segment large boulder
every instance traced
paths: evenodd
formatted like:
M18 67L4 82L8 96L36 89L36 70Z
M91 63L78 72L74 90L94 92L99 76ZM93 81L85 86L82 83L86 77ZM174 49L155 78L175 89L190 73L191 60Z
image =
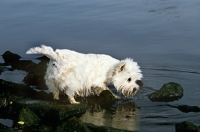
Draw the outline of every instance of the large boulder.
M151 101L166 102L168 102L180 99L183 95L183 89L181 85L177 83L171 82L168 83L163 85L161 89L160 89L155 92L154 92L148 96Z

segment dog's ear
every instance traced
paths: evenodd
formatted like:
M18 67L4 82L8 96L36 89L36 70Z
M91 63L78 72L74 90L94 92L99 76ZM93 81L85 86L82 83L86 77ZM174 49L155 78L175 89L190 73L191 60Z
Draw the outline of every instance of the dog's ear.
M125 65L124 63L121 67L120 65L120 72L124 70L125 69Z
M126 64L127 63L121 62L119 63L118 63L115 69L115 72L118 73L122 72L125 68Z

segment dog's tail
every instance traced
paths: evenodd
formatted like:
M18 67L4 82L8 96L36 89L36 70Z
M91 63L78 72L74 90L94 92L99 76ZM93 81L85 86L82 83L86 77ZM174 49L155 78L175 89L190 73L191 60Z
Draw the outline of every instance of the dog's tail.
M49 59L56 60L57 56L57 55L51 47L43 45L40 46L42 47L37 47L31 48L25 53L28 54L43 54L49 58Z

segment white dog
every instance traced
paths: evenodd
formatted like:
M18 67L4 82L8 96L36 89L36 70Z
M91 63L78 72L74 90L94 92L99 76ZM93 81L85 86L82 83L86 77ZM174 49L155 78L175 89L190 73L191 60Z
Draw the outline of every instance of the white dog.
M46 84L51 92L53 93L53 99L59 99L59 91L63 91L64 93L68 95L68 98L71 104L78 104L80 103L75 101L74 96L78 95L79 96L87 96L92 93L99 95L103 90L111 90L106 86L111 83L116 87L117 91L121 91L123 95L128 96L126 97L135 95L139 88L143 84L141 80L142 76L140 68L133 60L128 58L124 60L120 61L107 55L95 54L84 54L69 50L65 49L58 49L54 51L52 48L44 45L40 46L42 47L37 47L29 49L25 54L44 54L50 59L45 76ZM115 95L111 92L116 98L120 98Z

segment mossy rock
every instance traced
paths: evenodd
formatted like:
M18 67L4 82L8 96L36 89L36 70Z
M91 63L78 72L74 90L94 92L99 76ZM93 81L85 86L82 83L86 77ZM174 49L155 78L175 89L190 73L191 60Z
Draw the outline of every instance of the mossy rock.
M156 92L153 93L148 96L151 101L166 102L168 102L180 99L183 95L183 89L181 85L177 83L171 82L168 83L163 85L161 89L156 91Z
M177 123L175 126L176 132L200 132L200 127L197 126L190 122L186 121L185 121L181 123Z
M80 120L76 118L72 118L64 122L60 125L57 127L56 132L93 132L89 129L88 129L86 125Z

